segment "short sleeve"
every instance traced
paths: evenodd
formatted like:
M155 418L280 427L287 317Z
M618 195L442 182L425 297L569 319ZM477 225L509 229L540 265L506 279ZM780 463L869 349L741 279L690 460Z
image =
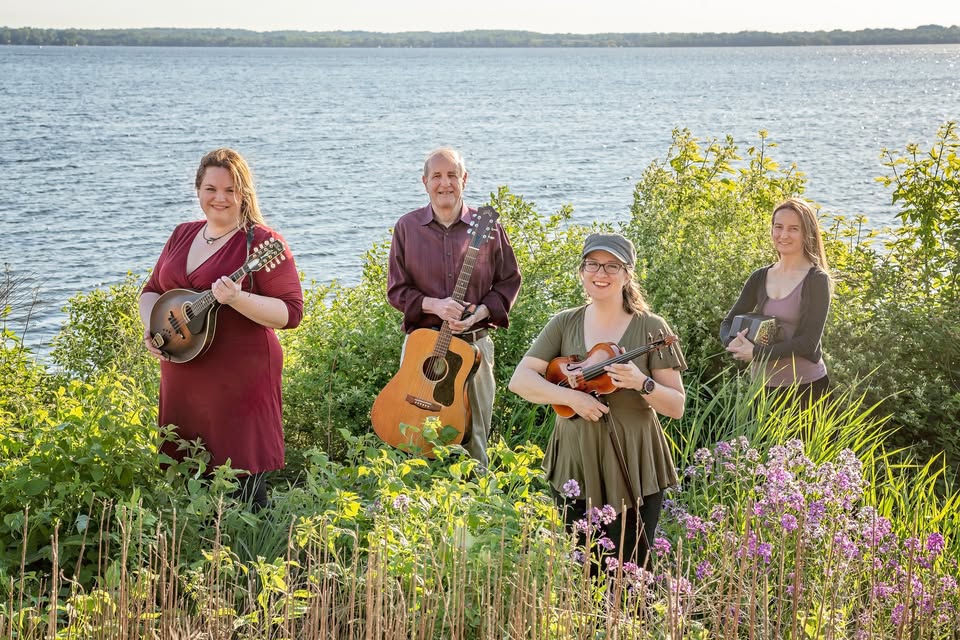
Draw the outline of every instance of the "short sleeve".
M536 339L525 355L549 362L562 354L563 336L569 313L561 313L552 317Z

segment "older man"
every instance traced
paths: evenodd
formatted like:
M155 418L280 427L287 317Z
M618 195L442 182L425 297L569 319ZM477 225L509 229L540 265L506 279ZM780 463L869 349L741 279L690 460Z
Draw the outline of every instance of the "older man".
M419 328L439 328L445 320L456 336L477 346L481 354L481 365L467 385L472 417L472 436L464 445L468 452L484 466L488 463L486 448L491 425L495 386L493 369L495 348L488 334L489 327L507 327L509 312L518 294L521 278L514 253L502 225L496 223L495 232L481 247L461 304L453 295L470 241L470 222L478 212L464 203L463 192L468 176L461 154L453 149L441 148L430 153L425 159L422 180L430 200L428 205L405 214L396 223L390 251L387 295L391 305L403 312L403 331L408 334Z

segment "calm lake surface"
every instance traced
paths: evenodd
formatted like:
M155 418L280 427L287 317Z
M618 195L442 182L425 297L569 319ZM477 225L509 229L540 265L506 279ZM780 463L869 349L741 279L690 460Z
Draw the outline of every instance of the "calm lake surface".
M874 228L895 222L889 192L873 180L885 172L879 161L882 148L902 149L911 141L928 147L941 123L960 118L960 46L634 49L364 49L41 48L0 46L0 262L33 279L43 299L26 342L41 352L64 318L61 308L72 294L121 281L128 270L141 274L153 265L174 224L201 216L192 186L196 164L205 152L220 145L240 149L254 168L261 205L269 223L284 234L308 279L352 283L358 280L363 253L375 241L385 239L396 217L428 201L419 178L424 154L433 147L450 144L465 152L469 174L467 201L478 204L504 184L548 214L569 203L578 222L626 220L635 183L649 162L666 157L673 128L688 128L700 139L734 137L744 151L764 128L779 145L771 154L781 164L795 163L809 177L807 195L828 211L849 215L866 214Z

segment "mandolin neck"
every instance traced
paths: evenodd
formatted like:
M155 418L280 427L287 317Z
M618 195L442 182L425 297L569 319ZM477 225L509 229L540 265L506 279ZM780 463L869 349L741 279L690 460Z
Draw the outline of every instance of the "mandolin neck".
M200 298L193 302L192 306L195 315L199 315L204 313L211 308L218 304L211 290L207 290ZM244 265L228 277L234 282L239 282L245 276L253 271L249 267L247 262Z

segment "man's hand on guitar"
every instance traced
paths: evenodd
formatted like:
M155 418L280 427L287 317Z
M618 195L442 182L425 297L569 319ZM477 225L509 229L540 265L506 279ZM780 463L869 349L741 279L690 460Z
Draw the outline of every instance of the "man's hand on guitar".
M454 333L461 333L469 330L477 323L489 316L489 312L485 305L478 305L470 304L465 309L461 319L456 320L449 323L451 328Z
M422 301L422 309L426 312L438 316L443 320L451 323L460 319L463 313L464 306L451 297L443 299L424 297Z

